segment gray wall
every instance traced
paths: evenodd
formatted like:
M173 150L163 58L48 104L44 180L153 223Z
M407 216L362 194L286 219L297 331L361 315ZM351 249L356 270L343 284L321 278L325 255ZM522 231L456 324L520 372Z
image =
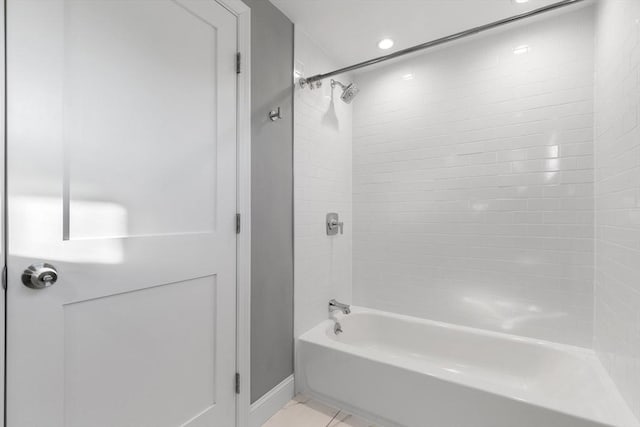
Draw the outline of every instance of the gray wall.
M252 22L252 251L251 344L251 402L255 401L287 377L293 373L293 166L293 94L292 90L293 70L293 24L267 0L243 0L251 8ZM283 118L275 123L268 119L268 112L280 106Z

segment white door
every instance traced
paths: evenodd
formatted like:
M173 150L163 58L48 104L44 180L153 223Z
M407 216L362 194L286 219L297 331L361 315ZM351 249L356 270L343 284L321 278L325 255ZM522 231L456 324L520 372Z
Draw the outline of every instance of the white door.
M232 427L235 423L235 396L234 389L236 320L235 220L236 198L236 17L213 0L7 0L8 156L8 210L7 427L156 427L193 426ZM33 289L23 284L22 271L43 262L57 269L57 283L43 289ZM39 269L40 279L24 275L28 286L51 284L55 275Z

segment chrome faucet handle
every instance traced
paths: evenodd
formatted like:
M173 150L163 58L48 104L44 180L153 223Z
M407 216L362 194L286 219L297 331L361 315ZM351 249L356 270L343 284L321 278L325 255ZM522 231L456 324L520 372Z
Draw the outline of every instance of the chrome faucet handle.
M339 217L337 213L328 213L326 217L326 231L329 236L338 234L338 230L343 235L343 229L344 223L339 221Z

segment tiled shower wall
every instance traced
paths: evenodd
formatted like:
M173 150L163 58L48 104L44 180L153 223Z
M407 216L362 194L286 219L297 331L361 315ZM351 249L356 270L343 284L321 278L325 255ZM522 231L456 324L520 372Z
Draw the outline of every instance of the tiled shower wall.
M354 304L449 322L590 347L592 343L593 301L593 44L593 9L589 7L486 35L362 73L355 78L362 91L354 103L353 158L354 214L353 224Z
M595 130L596 190L596 261L595 312L595 349L637 417L640 417L640 129L638 121L640 94L640 2L636 0L606 0L599 3L596 31L596 125Z
M352 109L337 97L332 98L330 85L326 82L321 89L296 89L294 97L295 120L294 129L294 284L294 337L298 336L328 317L328 301L332 298L347 301L351 301L352 277L351 262L352 206ZM295 48L296 70L308 76L336 68L334 64L314 42L303 32L295 28ZM327 212L337 212L344 224L344 235L326 236L325 217Z

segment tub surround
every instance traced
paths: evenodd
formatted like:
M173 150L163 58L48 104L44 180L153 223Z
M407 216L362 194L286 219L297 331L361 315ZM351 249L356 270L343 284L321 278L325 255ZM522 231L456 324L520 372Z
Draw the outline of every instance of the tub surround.
M295 222L294 242L295 276L294 311L294 336L297 337L326 318L327 314L327 302L332 298L351 303L351 295L352 175L352 150L351 146L352 106L344 103L339 99L340 92L337 88L333 98L329 82L325 82L322 88L313 90L296 88L294 96L295 121L294 130L294 210ZM296 75L308 76L336 66L307 35L295 27L295 43ZM326 215L331 212L339 213L340 221L344 222L343 234L326 236Z
M353 289L355 304L415 316L592 348L593 290L593 7L586 7L512 26L404 60L369 69L355 76L361 91L354 103L354 152ZM526 53L515 54L518 46L528 46Z
M596 218L595 347L603 362L633 411L640 419L640 262L640 160L640 128L639 124L640 98L640 2L633 0L618 0L598 2L596 33L596 124L595 128Z

